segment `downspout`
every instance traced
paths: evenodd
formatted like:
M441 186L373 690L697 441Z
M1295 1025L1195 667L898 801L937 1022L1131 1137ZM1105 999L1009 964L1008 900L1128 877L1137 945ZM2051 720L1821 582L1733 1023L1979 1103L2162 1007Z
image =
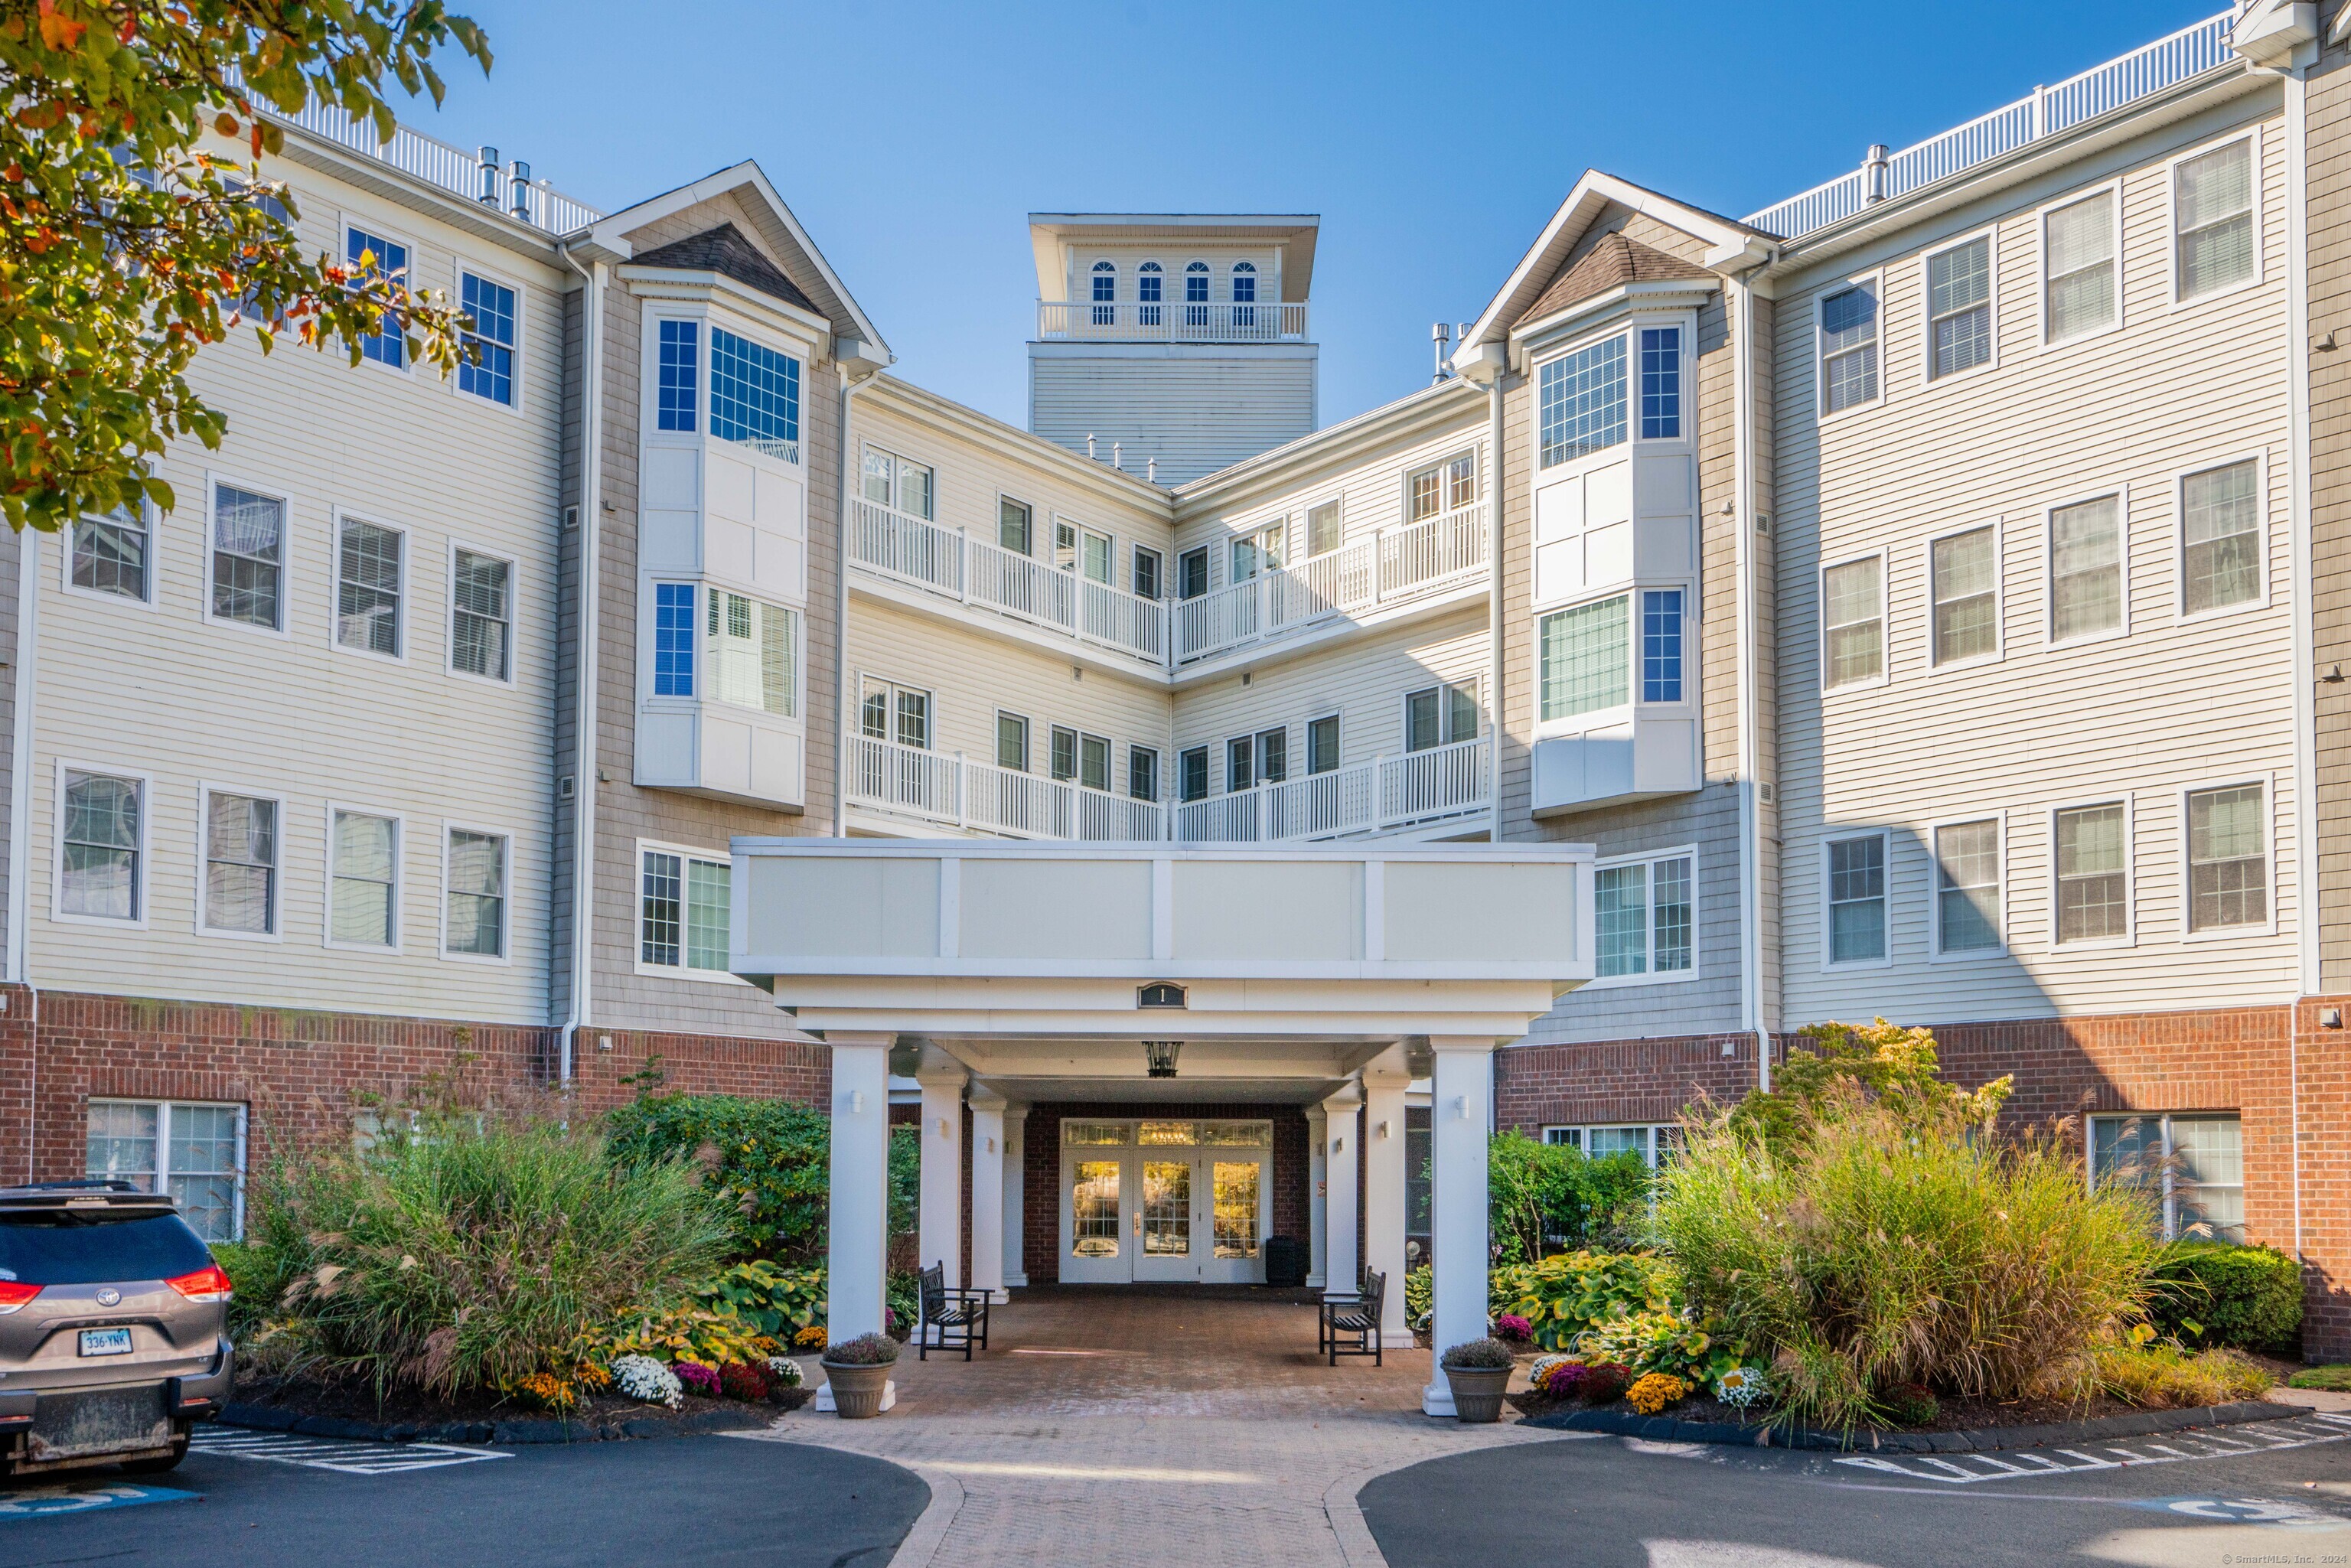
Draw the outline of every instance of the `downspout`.
M2297 922L2298 999L2289 1015L2289 1080L2294 1256L2303 1257L2303 1153L2301 1140L2298 1049L2304 1010L2297 1003L2321 988L2320 898L2316 812L2315 672L2308 660L2314 648L2313 591L2314 574L2312 528L2311 425L2306 116L2307 66L2283 72L2287 191L2289 402L2291 434L2290 503L2294 587L2291 610L2294 706L2295 827L2299 918Z
M41 551L38 534L29 528L19 530L19 573L13 716L5 965L7 979L26 987L30 993L31 1018L27 1026L27 1112L34 1127L38 1125L39 993L29 979L28 908L29 802L37 683L37 622ZM37 1139L27 1127L26 1181L37 1180Z
M836 546L834 609L836 646L832 678L835 775L832 794L831 835L836 838L846 837L846 747L849 735L849 714L846 706L847 633L849 612L847 524L852 467L860 462L851 429L852 406L854 394L870 383L872 369L858 376L846 362L840 365L842 383L839 402L840 450L835 538Z
M1504 643L1502 561L1503 454L1505 417L1502 382L1508 368L1507 361L1488 383L1489 420L1489 499L1486 545L1489 557L1489 665L1488 678L1489 718L1489 843L1501 842L1503 818L1501 799L1502 727L1504 692Z
M583 267L559 242L559 254L584 280L581 322L582 375L579 505L580 509L575 738L573 875L569 1009L560 1035L559 1082L568 1086L573 1079L578 1035L590 1022L596 821L600 631L598 568L602 509L599 432L602 372L601 306L606 263L600 260Z
M1768 1092L1771 1082L1771 1043L1765 1016L1762 985L1762 893L1759 785L1761 739L1756 706L1753 647L1757 616L1754 588L1755 475L1753 296L1746 270L1729 277L1734 319L1734 466L1735 674L1740 902L1740 1027L1756 1042L1758 1087Z

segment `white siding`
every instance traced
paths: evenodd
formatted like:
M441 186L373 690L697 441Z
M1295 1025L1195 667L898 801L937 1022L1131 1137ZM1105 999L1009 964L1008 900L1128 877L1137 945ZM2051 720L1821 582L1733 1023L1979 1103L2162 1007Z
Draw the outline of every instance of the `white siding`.
M1205 476L1311 433L1316 423L1317 361L1313 344L1292 344L1269 347L1054 343L1030 346L1030 427L1036 434L1082 455L1094 436L1096 459L1108 464L1117 443L1126 471L1142 476L1155 456L1157 482L1172 486Z

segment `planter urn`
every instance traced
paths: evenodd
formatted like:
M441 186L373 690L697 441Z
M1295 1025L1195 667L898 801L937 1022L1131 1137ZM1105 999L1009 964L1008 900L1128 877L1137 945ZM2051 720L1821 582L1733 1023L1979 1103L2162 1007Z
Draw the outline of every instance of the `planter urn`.
M879 1416L884 1393L894 1368L894 1363L866 1364L840 1364L828 1360L822 1361L838 1416L848 1419L868 1418Z
M1451 1392L1457 1418L1463 1423L1492 1423L1499 1420L1505 1392L1514 1368L1506 1366L1498 1368L1470 1367L1447 1367L1444 1369Z

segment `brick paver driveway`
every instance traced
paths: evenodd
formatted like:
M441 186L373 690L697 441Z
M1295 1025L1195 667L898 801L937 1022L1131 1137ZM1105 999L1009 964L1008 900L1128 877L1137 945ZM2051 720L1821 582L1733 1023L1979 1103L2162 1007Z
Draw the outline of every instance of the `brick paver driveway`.
M1229 1563L1366 1568L1384 1563L1355 1507L1355 1490L1388 1469L1472 1448L1554 1437L1508 1425L1467 1427L1418 1413L1429 1353L1390 1350L1384 1367L1349 1359L1330 1369L1315 1353L1315 1317L1307 1294L1204 1287L1136 1288L1037 1287L997 1312L992 1347L967 1364L956 1356L900 1363L897 1407L876 1420L852 1422L804 1409L755 1437L834 1447L904 1464L930 1483L934 1500L893 1561L896 1565Z

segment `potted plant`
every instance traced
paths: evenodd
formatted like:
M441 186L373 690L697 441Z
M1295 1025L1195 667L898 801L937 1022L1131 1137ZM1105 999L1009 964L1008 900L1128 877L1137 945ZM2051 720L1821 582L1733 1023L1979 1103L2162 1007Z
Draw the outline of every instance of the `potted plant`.
M1505 1392L1514 1366L1514 1347L1498 1339L1488 1337L1455 1345L1445 1352L1440 1360L1451 1391L1458 1420L1488 1423L1499 1421Z
M883 1333L872 1333L826 1347L821 1358L838 1414L844 1418L866 1418L880 1415L882 1400L891 1374L902 1348L899 1342Z

